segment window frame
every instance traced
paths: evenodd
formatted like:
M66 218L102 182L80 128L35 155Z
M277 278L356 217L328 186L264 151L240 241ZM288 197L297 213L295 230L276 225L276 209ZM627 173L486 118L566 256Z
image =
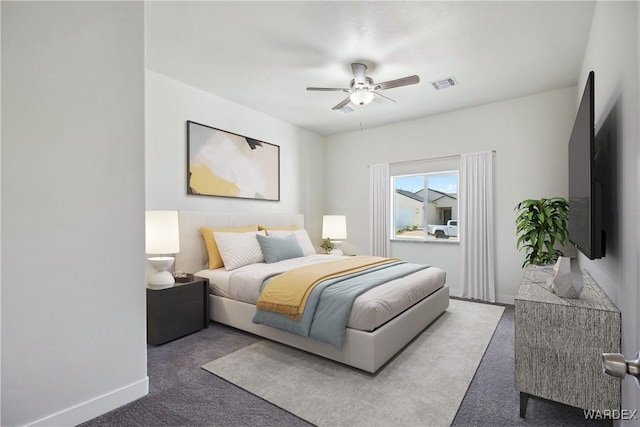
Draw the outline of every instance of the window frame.
M442 171L407 173L400 173L390 176L391 201L390 224L390 241L395 242L440 243L460 243L459 229L455 237L437 238L429 233L428 225L446 225L446 220L442 219L434 220L429 218L430 209L429 196L429 179L439 176L446 176L455 175L456 193L446 193L439 190L431 189L455 200L455 206L443 206L441 211L441 219L447 207L449 212L453 211L448 219L457 222L459 219L459 187L460 169L451 169ZM418 223L418 229L422 228L422 234L403 237L398 234L398 194L403 195L397 192L396 184L396 178L423 177L424 180L422 201L420 206L422 211L420 214L422 224ZM408 192L404 196L411 198L408 194L412 193L408 190L402 190ZM418 193L420 190L413 192L414 194ZM415 221L412 227L416 226ZM444 220L444 224L440 223ZM455 194L455 197L450 195Z

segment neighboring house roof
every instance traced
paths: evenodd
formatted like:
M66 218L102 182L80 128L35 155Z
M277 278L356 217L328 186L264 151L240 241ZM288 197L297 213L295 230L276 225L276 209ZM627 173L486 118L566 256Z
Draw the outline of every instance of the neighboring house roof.
M424 198L420 195L418 194L419 192L414 193L406 190L396 189L396 192L401 195L405 196L420 202L424 202Z
M429 189L429 202L434 202L441 199L445 197L448 197L452 199L457 200L457 194L453 193L454 194L445 193L437 190Z
M435 202L445 197L448 197L454 200L457 200L457 194L454 193L450 194L439 191L438 190L428 189L428 202L431 203ZM424 202L424 188L416 192L411 192L406 190L396 189L396 192L401 195L405 196L420 202Z

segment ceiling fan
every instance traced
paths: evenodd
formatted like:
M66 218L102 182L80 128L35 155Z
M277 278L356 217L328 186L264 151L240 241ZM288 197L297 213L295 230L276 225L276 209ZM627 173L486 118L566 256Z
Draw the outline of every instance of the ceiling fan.
M405 86L419 83L419 77L415 75L379 83L374 83L372 78L366 76L367 66L361 63L352 63L351 67L354 77L351 81L349 88L335 88L313 87L307 87L307 91L343 91L351 94L345 99L332 108L332 110L339 110L343 112L350 112L354 110L347 105L352 102L358 105L364 105L368 104L375 99L384 102L396 102L378 92L382 90Z

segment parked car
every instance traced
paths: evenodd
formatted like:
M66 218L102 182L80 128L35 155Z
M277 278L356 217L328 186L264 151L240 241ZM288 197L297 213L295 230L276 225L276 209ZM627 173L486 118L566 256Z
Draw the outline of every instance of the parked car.
M438 238L442 238L457 237L458 235L458 225L457 220L449 220L446 225L428 225L428 233Z

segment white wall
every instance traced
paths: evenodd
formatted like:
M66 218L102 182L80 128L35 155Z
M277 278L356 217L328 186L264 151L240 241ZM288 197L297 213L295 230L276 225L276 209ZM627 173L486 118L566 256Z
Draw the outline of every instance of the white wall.
M148 393L146 370L146 337L144 263L144 7L142 2L2 2L2 228L2 425L76 425Z
M608 235L607 253L604 259L591 261L580 254L579 259L581 266L589 271L622 312L623 330L623 351L628 360L633 358L640 349L640 318L638 314L640 305L640 276L638 262L640 258L640 228L638 224L640 215L640 176L639 119L640 115L639 96L639 34L640 15L637 2L597 2L595 9L591 31L580 76L579 87L583 88L589 71L593 70L595 74L595 113L597 129L609 112L614 104L618 105L617 147L618 151L617 167L618 173L618 204L615 208L619 215L617 236ZM640 390L630 376L623 380L623 406L631 410L640 409ZM582 88L574 101L576 106L582 93ZM639 425L640 421L636 420L635 425Z
M321 224L323 211L324 138L320 136L264 114L195 88L152 71L146 71L146 209L203 210L222 212L232 212L301 213L305 215L305 224L315 245L320 245ZM186 120L193 121L274 144L280 145L280 202L187 195Z
M2 237L2 228L0 225L0 319L2 319L2 300L1 296L2 292L2 273L1 275L2 267L2 250L1 252L2 244L1 245ZM2 181L2 158L1 154L2 150L2 138L0 134L0 224L2 224L2 199L1 195ZM2 388L2 375L0 369L0 424L2 421L2 406L1 402ZM2 118L1 107L0 109L0 130L2 129L1 116ZM0 77L0 99L2 92L2 83ZM0 55L0 70L2 70L2 55ZM2 341L2 329L0 326L0 344ZM2 17L2 8L0 4L0 24ZM2 366L2 355L1 351L0 352L0 366ZM0 32L0 47L2 37L1 30ZM1 344L0 345L0 350L1 350ZM1 77L1 71L0 74Z
M328 137L326 147L326 211L347 214L348 241L343 244L345 252L364 254L368 252L368 164L433 158L496 149L495 164L496 283L498 301L512 303L521 280L524 253L516 251L515 205L524 199L561 196L567 197L568 188L567 167L568 141L575 116L575 88L572 87L522 98L362 131ZM392 255L409 261L425 263L443 267L447 272L447 280L455 296L459 287L459 248L458 244L392 242Z

